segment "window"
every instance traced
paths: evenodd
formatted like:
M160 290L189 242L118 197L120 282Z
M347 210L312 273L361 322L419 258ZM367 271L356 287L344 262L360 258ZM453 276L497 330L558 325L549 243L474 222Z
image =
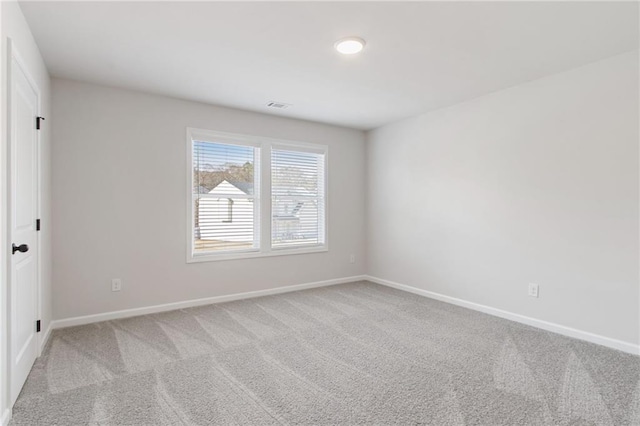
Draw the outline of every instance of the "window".
M326 167L327 147L323 146L235 135L188 128L189 194L188 262L326 251Z
M228 223L232 223L233 221L233 204L234 202L232 198L228 198L227 201L227 218L222 222Z
M294 247L323 244L324 234L324 154L286 149L271 148L272 227L272 247L276 248L285 247Z
M218 252L259 249L260 244L257 224L259 209L254 207L259 199L259 174L255 173L260 151L258 147L206 141L193 141L192 151L193 189L193 249L195 253Z

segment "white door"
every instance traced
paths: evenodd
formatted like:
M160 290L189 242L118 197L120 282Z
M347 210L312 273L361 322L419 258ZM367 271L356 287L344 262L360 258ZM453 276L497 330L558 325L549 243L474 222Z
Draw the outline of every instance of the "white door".
M39 105L39 92L14 55L12 55L10 74L10 105L9 109L10 143L10 207L9 211L11 248L9 253L10 257L10 358L11 404L15 402L38 354L38 341L36 331L36 323L38 315L38 239L36 225L38 206L38 131L36 127Z

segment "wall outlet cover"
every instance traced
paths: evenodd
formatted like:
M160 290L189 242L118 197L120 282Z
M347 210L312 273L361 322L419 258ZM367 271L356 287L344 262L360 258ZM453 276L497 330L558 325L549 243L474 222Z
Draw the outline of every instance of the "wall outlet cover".
M111 286L111 288L113 292L120 291L122 286L121 280L119 279L112 279Z

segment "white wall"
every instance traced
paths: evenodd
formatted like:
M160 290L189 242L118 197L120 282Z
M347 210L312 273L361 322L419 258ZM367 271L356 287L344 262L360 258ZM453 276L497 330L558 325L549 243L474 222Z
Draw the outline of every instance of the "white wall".
M373 276L631 343L639 343L639 188L638 53L632 52L512 88L445 109L398 122L370 132L367 142L368 273ZM540 284L540 299L526 296L529 282Z
M360 131L248 112L64 80L53 79L54 139L53 153L54 231L54 318L59 319L206 297L230 294L364 274L364 134ZM186 127L255 135L329 145L329 252L323 253L186 264ZM122 278L122 292L110 292L110 278ZM159 206L152 216L147 214L150 204ZM354 264L349 263L349 253L354 253L358 261Z
M2 314L0 321L0 345L2 349L0 358L2 362L0 372L2 383L0 390L0 418L8 406L6 341L7 335L7 272L8 258L7 249L10 245L6 231L8 229L6 213L8 175L7 144L8 139L6 123L7 119L7 68L10 64L7 59L7 39L11 38L13 47L18 51L39 87L41 98L41 113L46 118L41 133L41 158L42 170L41 183L42 187L41 216L43 227L40 235L41 241L41 269L42 275L41 306L43 334L48 328L52 317L51 292L51 197L50 131L51 119L50 108L51 96L49 75L33 37L17 2L11 1L0 1L2 46L1 51L1 66L0 71L1 79L2 103L0 107L0 134L2 135L0 147L0 160L2 173L0 177L0 214L1 218L0 271L0 307Z

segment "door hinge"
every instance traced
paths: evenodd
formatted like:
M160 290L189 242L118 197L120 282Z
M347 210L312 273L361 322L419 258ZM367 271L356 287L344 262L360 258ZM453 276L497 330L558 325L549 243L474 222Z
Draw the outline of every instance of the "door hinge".
M41 229L41 219L37 219L36 222L36 231L40 231Z
M36 332L40 332L41 330L41 320L37 320L36 323Z
M36 129L39 130L40 130L41 126L41 121L45 121L45 118L40 116L36 117Z

